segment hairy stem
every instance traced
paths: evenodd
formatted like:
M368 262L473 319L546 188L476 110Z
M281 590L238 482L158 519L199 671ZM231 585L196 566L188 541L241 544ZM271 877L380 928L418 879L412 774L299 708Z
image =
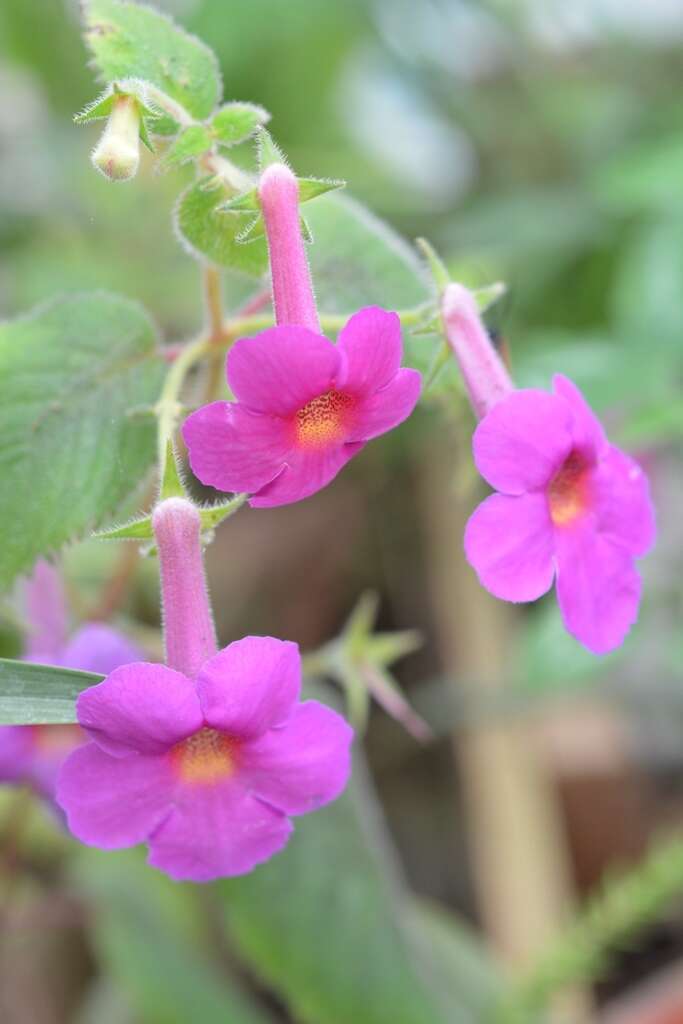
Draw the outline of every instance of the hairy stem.
M494 1018L496 1024L526 1024L549 1003L552 996L574 984L592 982L603 972L612 954L622 948L634 934L657 919L683 891L683 839L675 838L657 846L642 863L630 871L608 881L599 894L591 899L568 926L564 928L530 969L505 995Z

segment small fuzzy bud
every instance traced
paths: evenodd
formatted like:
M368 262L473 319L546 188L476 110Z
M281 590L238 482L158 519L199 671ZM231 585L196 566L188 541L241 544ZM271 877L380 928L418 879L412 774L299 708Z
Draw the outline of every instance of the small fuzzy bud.
M491 341L480 315L475 298L468 289L457 283L450 283L445 288L442 298L442 315L447 341L458 362L472 408L479 419L483 418L499 400L507 396L514 387L507 370Z
M128 180L135 176L139 163L140 139L140 112L138 103L134 95L120 94L115 96L111 112L105 129L91 157L94 167L111 180L118 181Z

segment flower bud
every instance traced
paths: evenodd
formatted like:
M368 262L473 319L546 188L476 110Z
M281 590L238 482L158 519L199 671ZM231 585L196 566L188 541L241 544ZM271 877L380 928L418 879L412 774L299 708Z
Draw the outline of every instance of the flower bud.
M140 112L138 102L134 96L126 94L119 94L114 97L112 109L105 129L91 157L94 167L110 179L116 181L123 181L134 177L138 169L140 142Z
M513 385L505 365L493 346L479 312L475 298L469 290L457 283L449 283L443 293L441 310L447 341L458 362L472 408L478 418L484 417L496 403L513 391Z

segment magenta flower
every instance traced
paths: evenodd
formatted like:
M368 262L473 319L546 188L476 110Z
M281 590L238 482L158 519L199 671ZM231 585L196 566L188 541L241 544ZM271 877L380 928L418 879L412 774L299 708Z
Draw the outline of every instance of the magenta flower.
M59 574L53 566L42 560L36 564L32 577L27 581L25 589L26 616L29 628L24 659L35 663L55 665L104 674L141 656L139 648L117 631L102 623L86 623L68 639L66 631L66 603ZM51 802L54 798L57 775L66 756L88 739L78 725L0 726L0 782L28 785Z
M172 498L159 504L152 515L161 569L166 666L138 662L115 670L105 681L79 695L77 718L92 740L71 754L62 769L56 795L73 833L85 843L111 850L147 841L150 847L149 862L174 878L202 881L246 872L284 847L292 831L290 817L312 811L337 797L349 779L352 730L338 714L314 701L298 703L301 675L298 647L269 637L247 637L217 652L202 563L199 513L186 499Z
M237 403L217 402L199 409L186 420L183 431L193 471L202 482L224 491L251 493L253 507L269 507L300 501L326 486L367 441L395 427L410 415L420 395L420 375L414 370L400 368L402 351L400 321L396 315L372 306L361 310L349 319L335 346L321 332L300 225L298 180L287 166L275 163L264 170L259 183L258 193L268 240L273 298L277 327L236 343L227 357L227 378Z
M539 390L517 390L493 407L477 427L473 441L475 464L484 478L500 492L487 498L470 517L465 534L465 552L483 585L496 596L511 601L533 601L547 591L556 577L559 604L566 629L595 654L603 654L620 645L637 616L642 583L633 561L647 552L655 539L654 516L647 479L635 461L607 441L603 428L574 384L565 377L556 374L552 395Z
M453 284L444 293L444 317L450 342L458 357L473 406L483 417L473 436L474 464L487 482L499 492L486 499L472 514L465 532L465 553L483 585L497 597L514 602L533 601L549 590L556 579L559 604L566 629L595 654L604 654L620 645L637 616L642 584L633 560L644 555L654 543L655 525L647 478L633 459L608 442L602 426L575 385L563 375L554 376L552 395L540 390L514 390L482 326L472 298L461 286Z
M195 681L165 666L139 663L118 669L103 682L79 696L77 717L94 741L74 752L63 767L57 797L67 814L70 830L83 842L110 850L148 841L150 849L149 863L177 879L200 881L244 873L282 849L292 832L290 816L312 811L337 797L347 782L352 731L340 716L313 700L298 704L301 672L297 645L267 637L247 637L228 646L204 663Z
M237 403L215 402L196 411L184 422L183 433L193 470L202 482L226 491L251 493L253 507L271 507L301 500L327 485L368 440L390 430L408 417L418 401L421 375L411 369L401 369L401 331L398 316L371 306L355 314L340 333L337 345L304 327L274 327L254 337L237 341L227 357L227 377Z

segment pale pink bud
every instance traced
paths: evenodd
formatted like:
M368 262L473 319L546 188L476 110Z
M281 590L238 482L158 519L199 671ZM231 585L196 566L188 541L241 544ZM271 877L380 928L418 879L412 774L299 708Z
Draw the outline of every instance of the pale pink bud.
M441 310L447 340L458 362L471 404L476 415L481 419L492 409L495 404L515 389L507 370L491 341L480 314L473 294L465 287L457 283L449 283L443 293Z
M105 129L91 156L94 167L111 180L120 181L128 180L135 176L139 163L140 137L140 114L137 100L131 95L119 94L114 97L112 109Z

